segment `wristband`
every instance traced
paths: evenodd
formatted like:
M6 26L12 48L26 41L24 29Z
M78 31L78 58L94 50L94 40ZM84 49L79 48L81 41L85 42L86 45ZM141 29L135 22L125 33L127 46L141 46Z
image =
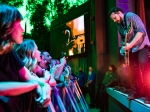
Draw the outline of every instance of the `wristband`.
M44 87L44 83L41 83L40 86L41 88Z

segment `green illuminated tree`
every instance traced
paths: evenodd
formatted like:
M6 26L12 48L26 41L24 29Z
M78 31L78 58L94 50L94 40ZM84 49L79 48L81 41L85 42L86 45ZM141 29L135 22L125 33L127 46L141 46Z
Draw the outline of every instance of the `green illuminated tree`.
M24 5L24 1L26 5L26 11L28 12L25 17L26 17L26 19L30 20L31 27L32 25L33 27L32 31L31 29L31 34L27 34L25 30L25 38L33 38L36 42L39 48L39 49L44 50L49 50L49 34L51 23L52 21L56 19L62 15L67 13L72 7L77 7L86 2L90 0L0 0L0 3L4 3L15 6L18 8ZM26 31L26 28L25 29Z
M67 13L71 8L76 7L77 7L90 0L27 0L26 10L32 14L30 14L32 17L33 11L34 13L38 4L43 5L41 6L46 7L46 9L44 13L44 25L47 26L48 29L50 29L51 22L56 19L62 15Z
M41 4L37 4L35 8L35 10L32 15L30 19L30 21L33 26L33 28L31 32L32 32L32 38L34 39L38 46L40 50L45 50L49 51L49 31L47 27L45 26L44 25L44 16L46 11L46 7L45 4L47 4L47 1L43 1L43 3Z
M13 6L18 7L23 6L24 1L22 0L0 0L0 3L8 4Z
M51 21L55 20L56 19L62 15L67 13L72 7L76 7L84 3L89 0L47 0L27 0L26 10L27 10L31 13L29 19L30 19L30 23L33 27L32 31L31 32L32 37L36 42L39 48L39 49L44 50L48 50L49 52L49 47L50 41L49 43L50 38L49 31L50 31Z

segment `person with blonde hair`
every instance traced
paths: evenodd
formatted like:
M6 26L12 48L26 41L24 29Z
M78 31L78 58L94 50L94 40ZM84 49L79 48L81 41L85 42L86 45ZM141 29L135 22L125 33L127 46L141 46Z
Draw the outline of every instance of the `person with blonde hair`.
M37 46L34 40L30 39L26 39L21 43L23 44L17 45L15 46L17 54L18 54L21 59L24 63L26 67L30 70L31 74L44 80L51 86L49 87L54 86L56 85L56 81L52 78L50 73L47 71L41 68L38 64L39 62L44 61L40 54L41 52L39 51ZM42 110L44 111L45 110L46 112L47 108L41 109L43 108L39 108L35 105L36 104L32 105L32 107L35 106L34 109L38 110L38 112L42 111ZM51 106L52 106L51 102L50 105Z
M34 40L30 39L26 39L22 42L23 43L15 46L17 54L18 54L21 59L24 63L27 68L29 69L32 74L33 75L37 76L43 80L45 80L47 82L49 81L51 77L50 74L47 73L46 74L44 70L40 71L43 73L37 74L36 73L37 69L39 69L38 63L42 61L42 59L40 55L41 52L39 51L37 46Z

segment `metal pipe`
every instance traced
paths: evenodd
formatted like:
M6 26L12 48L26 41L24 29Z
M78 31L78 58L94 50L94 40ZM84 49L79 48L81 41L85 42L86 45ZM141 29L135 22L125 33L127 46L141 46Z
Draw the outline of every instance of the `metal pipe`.
M73 86L75 90L75 92L79 100L82 107L84 111L85 112L87 112L87 110L82 99L80 94L75 84L73 82Z
M81 112L81 111L75 98L69 85L67 88L71 94L72 97L74 102L75 102L76 105L79 112Z
M67 88L65 87L64 87L68 96L71 103L75 111L76 112L78 112L72 99L69 93Z
M67 112L62 101L58 92L58 89L55 87L53 87L54 91L54 94L57 100L59 106L62 112Z
M48 106L48 112L56 112L56 111L51 101L50 102Z
M79 86L77 81L75 81L75 85L76 84L79 91L84 102L86 106L87 110L89 110L88 104L87 103L85 99Z

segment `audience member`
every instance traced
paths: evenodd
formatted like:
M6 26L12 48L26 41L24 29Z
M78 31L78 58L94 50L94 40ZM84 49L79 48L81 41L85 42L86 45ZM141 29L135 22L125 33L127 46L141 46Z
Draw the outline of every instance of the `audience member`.
M45 82L49 82L50 78L51 79L49 74L48 74L41 72L43 73L39 75L41 76L36 76L38 75L34 73L35 69L37 69L37 62L40 62L41 61L40 52L37 47L37 46L34 41L35 40L28 39L24 40L21 44L15 46L16 51L18 55L23 62L24 64L29 70L33 76L40 77L42 80L42 77L44 77L43 80L45 80ZM47 111L47 108L39 108L38 104L35 103L30 101L31 106L31 110L29 111L42 112ZM29 102L28 99L34 99L32 93L24 95L24 99L22 100L25 100L27 104Z
M91 67L89 67L88 79L86 85L86 87L88 87L90 99L90 103L89 107L92 108L96 107L95 106L95 89L96 79L96 75L93 71L93 68Z
M87 76L85 72L84 73L81 66L79 69L79 72L77 76L78 80L78 83L84 97L86 100L86 87L85 87L87 80Z
M41 51L41 55L45 57L44 58L49 64L52 58L48 52L46 51Z
M10 112L14 111L19 112L17 111L25 112L29 110L29 108L24 108L24 101L22 101L20 96L19 95L23 94L35 89L38 96L36 100L41 106L45 107L49 104L50 98L50 89L48 85L41 80L36 77L31 75L27 68L24 65L18 56L13 48L13 46L16 42L16 44L21 44L23 40L23 38L22 34L24 30L22 28L20 24L21 21L23 17L20 13L15 7L4 4L0 4L0 16L1 14L0 21L0 28L1 26L0 35L0 78L0 111L3 112Z
M29 69L32 74L32 75L37 76L42 79L42 77L44 81L45 79L45 82L49 82L52 78L51 79L51 74L47 71L43 69L39 66L38 66L37 62L39 63L44 61L45 62L45 60L42 60L44 59L40 57L40 52L37 47L36 43L33 41L35 40L27 39L23 41L22 44L16 46L16 51L21 59L24 63L27 68ZM51 85L50 82L49 84Z
M117 78L117 74L115 65L111 64L113 65L109 65L108 70L106 73L102 82L103 83L99 85L100 90L99 93L99 97L97 99L97 105L101 106L100 107L100 112L104 112L107 111L108 105L108 96L106 90L107 87L114 87L116 84Z
M48 62L48 64L45 65L44 62L43 63L42 61L38 64L44 66L41 68L45 69L49 67L47 67L43 67L47 65L48 66L49 62L50 64L50 69L49 70L51 74L54 74L54 76L53 76L56 81L59 82L59 79L63 71L64 67L66 63L66 58L65 57L61 58L60 59L59 63L58 60L54 59L52 59L52 58L48 52L44 51L41 55L42 56L44 60ZM51 73L54 72L56 73Z

